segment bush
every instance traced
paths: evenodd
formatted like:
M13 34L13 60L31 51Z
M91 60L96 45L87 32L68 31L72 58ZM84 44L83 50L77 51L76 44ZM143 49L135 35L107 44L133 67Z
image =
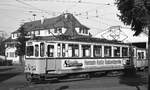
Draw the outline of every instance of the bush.
M13 65L12 60L0 60L0 66L9 66Z

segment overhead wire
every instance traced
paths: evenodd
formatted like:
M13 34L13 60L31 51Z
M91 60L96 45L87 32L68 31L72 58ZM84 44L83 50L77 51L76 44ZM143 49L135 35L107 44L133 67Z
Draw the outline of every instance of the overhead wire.
M58 2L71 3L78 3L82 4L95 5L104 5L106 3L101 3L93 2L89 2L81 0L72 1L68 0L48 0L51 1ZM112 5L111 3L110 5ZM108 2L108 4L109 4L109 3Z
M22 4L32 8L36 10L41 11L41 13L47 13L48 15L52 15L54 13L61 13L59 12L53 12L53 10L50 14L50 11L44 10L36 7L30 4L24 2L20 0L16 0L17 2L22 3Z
M32 8L36 10L38 10L45 13L49 14L50 13L46 11L38 8L29 4L26 3L20 0L16 0L17 2L22 3L22 4Z
M22 8L23 9L27 9L29 7L15 5L12 4L0 3L0 6L4 6L11 7L16 7L18 9Z
M55 12L52 12L50 13L49 11L41 9L29 4L24 2L20 0L16 0L17 2L22 3L22 4L31 8L35 10L37 10L41 12L42 13L43 12L44 13L48 13L46 14L53 15L51 14ZM71 2L67 1L64 1L68 3L75 3L75 6L78 6L76 5L80 3L81 5L82 3L85 4L91 4L89 5L93 4L103 6L101 5L108 5L113 6L109 4L100 3L88 2L87 2L79 0L78 2L74 1L69 1ZM108 26L112 26L112 25L102 22L100 23L103 24L104 24ZM89 20L91 20L91 17L89 17ZM87 11L93 11L91 10L93 9L89 10ZM97 21L93 19L92 21ZM58 2L59 1L60 3L60 0L58 0L57 1ZM56 1L56 0L53 0L51 1ZM64 2L63 0L62 2ZM98 6L96 6L98 7L100 6ZM74 7L73 6L73 8L74 8ZM60 12L59 11L59 13L60 13ZM82 15L82 14L81 13L81 15ZM86 18L85 17L85 19L86 19Z

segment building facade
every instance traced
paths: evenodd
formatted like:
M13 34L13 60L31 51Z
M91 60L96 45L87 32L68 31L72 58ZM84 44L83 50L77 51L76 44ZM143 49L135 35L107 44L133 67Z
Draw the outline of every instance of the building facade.
M145 30L142 30L144 31L137 36L134 36L134 33L136 33L129 28L118 26L113 26L109 28L102 32L97 34L95 37L100 38L104 38L110 40L116 40L121 41L125 43L130 43L135 46L141 48L148 48L148 35L146 31L146 27Z

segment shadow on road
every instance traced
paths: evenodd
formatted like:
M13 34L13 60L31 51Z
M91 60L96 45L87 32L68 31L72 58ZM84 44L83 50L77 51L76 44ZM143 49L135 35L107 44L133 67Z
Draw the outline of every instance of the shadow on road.
M13 77L17 75L22 73L23 71L23 67L21 66L0 66L0 83Z
M149 82L147 81L148 80L146 76L146 73L145 72L136 73L136 74L121 75L119 78L120 79L120 84L124 84L129 86L133 86L137 88L137 90L140 90L139 86L143 86L143 85L146 85ZM141 74L142 73L142 74Z
M47 84L52 83L50 84L57 83L70 82L81 81L86 80L90 80L85 78L79 78L69 79L65 78L67 79L59 79L49 80L39 81L35 82L37 81L30 83L33 84Z
M1 74L0 75L0 83L13 77L21 73L3 73Z
M57 90L64 90L70 87L68 86L62 86L56 89Z

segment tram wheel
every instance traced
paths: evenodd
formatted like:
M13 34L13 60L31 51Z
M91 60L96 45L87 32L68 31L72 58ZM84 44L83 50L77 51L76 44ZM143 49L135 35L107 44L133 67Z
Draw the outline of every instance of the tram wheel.
M33 80L32 75L27 73L26 75L25 73L26 80L31 83Z
M90 79L90 74L86 74L86 78L89 79Z

